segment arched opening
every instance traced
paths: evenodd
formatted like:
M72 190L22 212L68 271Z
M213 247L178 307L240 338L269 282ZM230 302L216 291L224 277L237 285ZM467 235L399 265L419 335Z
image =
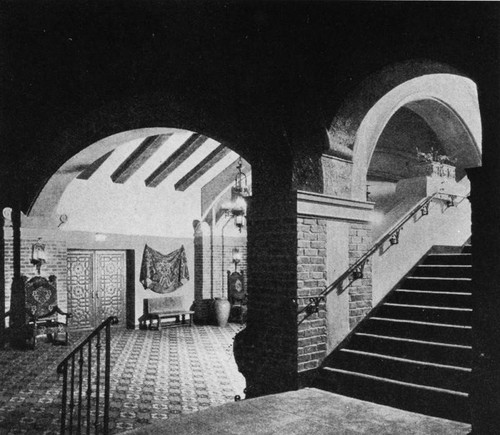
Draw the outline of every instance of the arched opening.
M465 175L464 168L481 166L481 126L476 86L470 79L449 74L431 74L417 77L400 84L381 96L373 105L366 107L355 136L352 158L353 164L352 191L355 198L365 199L367 175L379 141L399 141L395 134L407 135L401 139L408 144L398 146L415 152L416 146L410 145L412 139L409 132L421 131L418 141L423 146L423 136L430 135L427 139L427 148L441 144L441 149L449 157L456 160L456 165L459 169L456 175L461 179ZM382 146L387 149L387 142ZM391 171L398 172L393 167ZM392 149L398 148L394 144ZM387 138L392 134L392 139ZM382 152L380 147L377 152ZM381 137L385 131L385 137Z
M464 200L470 190L470 184L465 173L466 168L481 166L481 125L475 84L467 78L450 74L431 74L415 78L398 85L382 96L366 112L357 131L353 149L353 166L352 193L353 197L374 202L375 206L372 222L372 238L374 243L402 219L423 199L436 192L455 194L461 203L460 207L441 207L442 203L435 203L429 217L409 222L402 233L402 248L380 251L373 259L372 302L376 305L428 250L437 245L461 246L470 236L470 204Z
M422 175L426 159L441 159L447 165L442 167L454 171L438 181L442 187L435 187L446 190L447 182L456 182L462 185L461 193L466 194L468 190L468 181L465 174L465 168L476 166L480 160L474 140L467 128L455 113L441 102L431 99L413 101L400 107L388 121L379 137L371 157L366 177L367 189L367 199L375 203L374 235L375 239L399 216L412 204L408 202L406 208L402 208L392 219L383 219L405 196L420 196L415 189L408 188L411 182L400 183L404 180L417 179Z
M233 400L235 395L243 395L244 378L238 373L230 345L235 334L245 326L246 312L242 309L229 311L229 324L218 326L213 302L219 298L229 299L232 273L237 272L243 276L237 291L246 293L247 279L245 209L242 215L235 211L235 175L242 174L248 196L251 186L251 165L224 144L196 132L171 128L156 128L130 131L111 136L91 145L64 163L46 184L22 223L23 243L30 244L32 238L41 236L47 247L49 257L42 273L56 273L60 281L60 298L67 301L67 310L72 313L73 330L90 330L110 315L117 315L121 324L137 330L142 326L146 331L133 331L145 340L166 344L168 340L176 342L177 356L171 355L171 348L167 352L170 363L176 362L182 367L179 355L208 354L201 363L206 379L218 377L217 393L210 392L206 405L213 405ZM169 304L175 299L180 300L179 305L187 314L182 320L176 316L160 317L160 325L143 318L151 304ZM169 263L169 254L181 251L184 257L182 277L178 277L177 263ZM144 274L146 249L152 249L154 260L147 265L156 272ZM188 394L190 390L186 387L181 394Z

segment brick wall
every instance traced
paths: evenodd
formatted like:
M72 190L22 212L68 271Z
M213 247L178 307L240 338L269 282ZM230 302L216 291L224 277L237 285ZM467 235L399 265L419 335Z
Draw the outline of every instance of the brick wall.
M200 323L213 322L211 305L214 298L224 297L228 297L227 280L227 271L234 271L234 264L232 261L233 249L238 248L241 255L241 261L238 266L238 270L244 274L246 283L247 268L246 239L246 233L241 237L224 237L218 236L211 238L209 234L209 228L205 227L205 231L198 231L195 235L194 243L195 247L195 320Z
M364 265L363 278L355 281L349 289L349 324L351 330L361 321L372 308L372 286L371 263L370 261ZM352 265L371 247L371 232L369 224L357 223L351 223L349 230L349 264Z
M309 298L319 295L327 284L326 255L326 241L327 233L325 220L299 217L297 223L297 295L299 303L298 309L301 310L309 302ZM309 316L298 326L298 341L297 348L299 372L317 368L322 360L326 355L326 314L323 306L318 312Z
M41 242L45 245L45 250L47 257L47 262L41 267L41 276L48 278L51 274L57 276L58 304L63 311L67 311L67 289L66 285L67 265L67 253L66 242L44 231ZM37 230L31 229L21 229L21 274L26 276L29 279L37 275L36 267L31 262L31 255L32 245L37 242L40 234ZM5 305L7 310L10 306L11 294L11 288L14 276L13 255L13 232L11 227L4 228L5 245L4 259L6 296Z

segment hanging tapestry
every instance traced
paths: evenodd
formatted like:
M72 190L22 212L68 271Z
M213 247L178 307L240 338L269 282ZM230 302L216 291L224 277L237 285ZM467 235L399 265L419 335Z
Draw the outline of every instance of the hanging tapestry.
M184 246L166 255L163 254L145 245L142 261L140 276L140 281L143 285L145 289L149 289L157 293L163 294L172 292L183 285L183 280L189 280L189 274Z

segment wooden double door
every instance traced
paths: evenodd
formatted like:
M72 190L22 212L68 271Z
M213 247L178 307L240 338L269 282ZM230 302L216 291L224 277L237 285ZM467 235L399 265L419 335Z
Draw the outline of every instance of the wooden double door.
M72 313L71 324L71 329L93 329L109 316L117 316L120 324L125 326L126 308L126 251L82 250L70 250L68 254L68 273L67 277L68 291L68 310Z

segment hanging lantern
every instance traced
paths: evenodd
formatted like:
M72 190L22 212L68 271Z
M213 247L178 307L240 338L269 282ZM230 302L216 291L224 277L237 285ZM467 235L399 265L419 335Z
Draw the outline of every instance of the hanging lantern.
M231 190L231 201L223 205L222 207L225 211L226 215L234 218L235 226L239 229L240 233L246 221L247 202L244 198L249 196L250 192L248 187L246 174L243 173L242 168L242 160L240 156L237 167L238 172L235 177L234 185Z

